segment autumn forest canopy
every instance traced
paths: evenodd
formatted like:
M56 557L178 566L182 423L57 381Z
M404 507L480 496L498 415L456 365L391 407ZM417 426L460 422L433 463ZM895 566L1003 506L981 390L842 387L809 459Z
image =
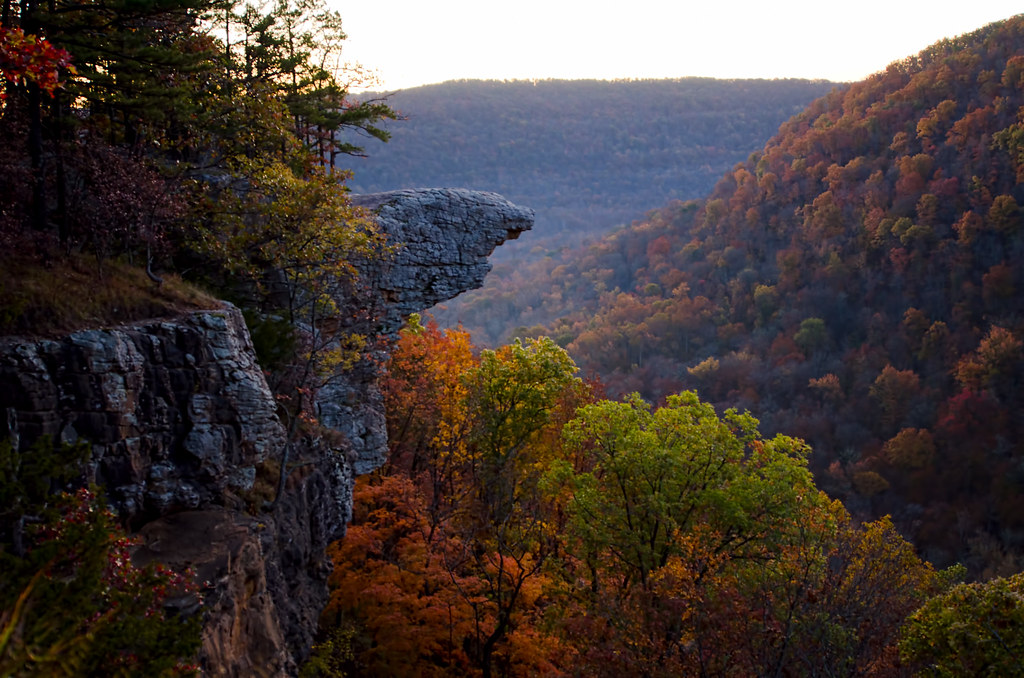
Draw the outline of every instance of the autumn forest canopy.
M671 396L657 409L634 395L619 401L600 399L597 385L582 381L570 356L546 336L475 353L466 333L413 322L396 346L385 391L392 458L384 469L362 479L356 489L356 513L346 538L333 550L332 598L321 620L326 636L308 667L309 675L429 676L434 675L891 675L934 664L948 667L1011 666L1011 658L964 641L964 655L933 647L936 635L979 614L965 605L950 621L943 607L915 612L924 602L949 590L963 569L939 572L920 558L887 517L864 525L813 485L805 442L785 436L764 437L752 416L728 409L722 416L690 391Z
M644 107L643 125L606 130L618 153L591 186L618 182L640 196L654 183L679 199L584 247L525 260L473 299L473 314L493 336L516 336L513 342L480 349L467 331L414 316L392 343L382 389L390 447L386 466L359 479L348 536L331 546L331 595L305 676L752 676L1020 675L1024 643L1024 394L1024 277L1024 17L941 42L859 83L841 87L800 81L635 83L617 90L609 108ZM579 122L580 139L566 139L500 100L511 90L546 119L578 116L596 83L454 83L408 96L424 110L426 149L359 170L367 143L386 139L404 123L389 101L347 96L359 74L343 64L341 17L319 0L99 0L83 4L5 0L0 17L0 265L0 333L42 335L154 316L228 299L242 307L289 438L265 503L282 491L290 455L318 426L313 397L333 372L382 355L374 337L354 332L338 306L360 290L355 262L390 252L369 214L351 204L346 186L438 175L468 157L481 189L558 193L549 203L568 234L623 207L600 189L580 196L558 173L596 167L600 150L582 159L558 154L593 138L604 117ZM131 542L96 488L76 488L89 448L43 440L27 455L8 439L0 451L0 675L189 675L198 643L197 618L174 613L171 598L196 592L189 575L130 564ZM429 114L475 86L477 115L446 129ZM708 173L697 158L729 164L712 170L718 184L691 194ZM522 143L493 141L518 127Z
M456 186L493 191L536 211L535 229L497 249L490 258L495 267L480 290L469 291L431 311L441 324L464 323L477 343L493 347L507 340L515 325L548 322L559 316L550 305L530 305L517 299L518 280L510 289L505 283L522 272L524 262L544 261L530 273L557 268L565 250L597 238L673 199L696 199L706 195L725 172L762 145L784 122L836 85L825 81L787 80L715 80L706 77L671 80L605 81L454 81L397 92L388 100L403 119L384 123L392 138L366 157L339 159L342 165L354 171L350 184L355 192L371 192L423 186ZM515 323L505 323L504 314L515 315Z
M584 249L521 264L474 299L474 324L521 337L514 345L474 354L460 329L412 328L393 357L389 417L393 454L390 467L361 484L351 541L335 552L335 590L324 620L348 653L341 665L379 675L581 673L585 675L994 675L1019 673L1021 536L1021 317L1020 298L1024 20L1014 19L933 46L860 83L831 91L784 124L766 145L735 166L703 200L676 202ZM488 398L498 392L512 398L537 372L524 367L480 381L483 364L554 352L559 345L595 382L574 382L527 437L511 438L501 428L530 407L498 406ZM528 328L521 319L558 317ZM953 585L959 572L974 584Z
M587 250L548 277L532 276L540 301L565 308L561 319L544 328L519 329L527 335L543 331L568 349L585 370L601 374L611 394L639 391L654 401L682 389L695 389L712 403L751 410L768 430L799 436L815 449L810 461L821 487L863 516L891 515L898 526L936 564L964 563L978 576L1013 573L1021 569L1021 524L1021 309L1022 95L1022 22L1017 18L935 46L867 80L829 94L783 125L765 147L729 172L705 200L671 205Z

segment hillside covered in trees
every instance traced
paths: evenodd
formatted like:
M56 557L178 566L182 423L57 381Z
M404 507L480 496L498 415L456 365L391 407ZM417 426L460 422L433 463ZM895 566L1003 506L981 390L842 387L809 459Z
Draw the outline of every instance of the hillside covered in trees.
M691 78L675 80L615 81L458 81L409 89L392 94L387 102L405 119L383 124L392 137L386 145L372 144L369 158L339 157L338 165L354 171L349 186L358 193L427 186L454 186L493 191L536 211L535 229L494 252L495 270L488 276L483 293L469 293L435 311L437 318L462 319L474 326L474 338L492 345L508 337L488 336L471 320L484 315L471 309L475 299L499 293L505 282L525 263L558 255L559 250L596 238L674 199L695 199L707 194L725 171L757 149L783 122L836 85L825 81L787 80L724 80Z
M810 460L821 486L860 515L893 515L897 525L936 563L965 562L978 576L1019 571L1024 551L1024 433L1020 416L1024 378L1021 257L1024 252L1024 19L1018 17L958 38L944 40L870 78L828 94L784 124L764 148L726 174L705 200L674 203L557 265L526 270L491 303L499 317L513 317L521 309L544 309L563 318L544 327L520 328L520 335L551 334L588 372L601 375L611 395L637 391L655 400L688 387L718 405L750 409L768 430L806 438L815 451Z
M533 267L537 309L557 310L563 319L496 350L477 350L465 332L409 321L388 361L385 382L349 399L386 403L390 456L385 467L359 480L349 534L331 547L332 593L306 675L876 675L1012 675L1024 648L1020 573L1022 549L1021 352L1024 337L1019 304L1024 155L1024 20L1013 20L937 46L864 82L831 93L788 121L768 145L735 166L704 200L674 203L559 265ZM274 535L269 526L281 496L324 494L297 484L314 473L301 448L322 442L324 455L348 455L346 434L320 428L316 389L361 360L383 360L380 337L355 334L337 303L360 290L352 259L387 257L369 214L351 204L336 171L354 133L382 138L392 110L376 101L352 102L336 67L341 17L318 2L225 5L204 0L103 0L93 4L6 2L0 18L0 267L0 330L28 363L18 335L51 336L217 304L181 280L195 280L243 307L260 363L251 365L280 424L280 446L229 493L257 553L283 543L283 562L297 559L296 531ZM201 598L221 583L131 562L136 546L99 492L81 487L98 449L58 416L62 392L51 400L61 440L6 437L0 451L0 675L195 675L199 632L180 604L201 615ZM192 411L222 409L215 398L186 399L219 382L212 371L195 380L175 373L184 408L133 420L119 432L183 421L200 454L214 456L247 422L193 426ZM262 598L258 571L238 582L245 597ZM115 408L87 397L90 417L105 421ZM145 380L164 381L125 348ZM609 131L626 162L634 143ZM960 584L959 560L981 584ZM321 577L330 570L320 550L312 561ZM331 457L332 478L352 458ZM122 438L127 466L141 459ZM80 383L95 379L59 364ZM230 604L223 613L248 626ZM112 370L97 381L124 381Z
M1024 632L1020 599L1024 558L1024 457L1020 386L1024 368L1020 259L1024 232L1024 21L1022 16L934 46L862 82L831 92L782 125L765 147L734 167L704 200L674 203L564 259L522 266L501 299L484 294L499 325L538 309L563 316L556 322L515 331L524 338L494 350L475 350L466 331L410 323L391 360L385 392L392 455L386 468L360 481L350 536L334 550L333 591L311 675L844 675L1018 675ZM580 380L572 356L596 378ZM965 573L980 583L954 584Z
M456 186L498 192L514 202L532 207L537 213L535 232L523 237L529 247L541 243L549 247L578 242L581 236L603 233L673 199L703 197L726 170L762 144L782 123L835 85L824 81L788 80L724 80L691 78L674 80L610 81L456 81L399 91L389 96L388 103L405 119L384 124L391 135L388 145L374 147L371 157L338 160L355 173L349 185L355 193L429 186ZM503 249L496 252L498 258L509 256Z

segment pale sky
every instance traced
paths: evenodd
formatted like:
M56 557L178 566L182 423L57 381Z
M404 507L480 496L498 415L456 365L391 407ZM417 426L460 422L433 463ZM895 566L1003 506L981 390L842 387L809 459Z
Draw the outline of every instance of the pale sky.
M712 0L704 3L689 0L445 0L327 0L341 14L346 34L345 58L375 71L381 81L375 89L394 90L455 79L638 78L671 78L697 76L724 78L804 78L843 81L859 80L946 37L956 36L1024 11L1020 0L761 0Z

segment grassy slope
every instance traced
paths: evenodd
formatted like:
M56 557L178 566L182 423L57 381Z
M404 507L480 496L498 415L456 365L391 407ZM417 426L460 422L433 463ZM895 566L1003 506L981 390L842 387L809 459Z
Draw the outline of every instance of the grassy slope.
M159 286L149 279L143 269L107 260L100 268L92 257L75 256L41 265L37 262L8 256L0 260L0 268L5 274L0 280L0 335L23 335L52 337L78 330L173 316L193 310L215 308L219 303L216 299L183 282L176 276L163 276L165 281Z

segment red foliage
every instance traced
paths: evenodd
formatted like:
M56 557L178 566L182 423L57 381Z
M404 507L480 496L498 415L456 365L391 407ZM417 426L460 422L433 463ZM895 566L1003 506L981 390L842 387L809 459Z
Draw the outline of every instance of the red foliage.
M23 86L34 82L42 91L51 95L59 86L60 70L74 72L71 62L71 56L66 50L56 47L44 38L33 35L27 35L19 28L0 28L0 77L7 83ZM6 98L6 89L0 89L0 102Z
M998 410L998 406L987 393L971 390L963 390L946 401L941 410L938 422L938 428L943 436L948 438L950 442L974 440L981 442L990 440L992 435L991 425L993 414Z

